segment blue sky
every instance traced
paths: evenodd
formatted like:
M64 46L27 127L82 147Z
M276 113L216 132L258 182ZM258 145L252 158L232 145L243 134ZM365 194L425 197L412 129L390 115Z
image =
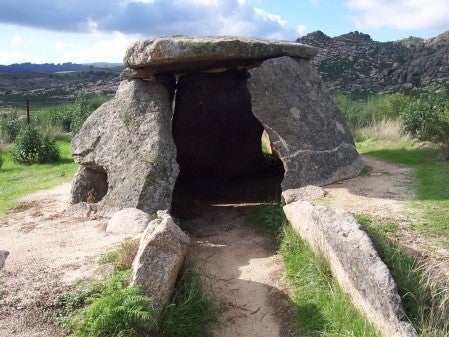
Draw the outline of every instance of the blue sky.
M294 40L302 35L319 30L330 36L336 36L356 30L370 35L376 41L392 41L411 36L429 38L449 30L449 0L235 0L29 0L0 0L0 64L31 62L39 63L52 62L56 63L67 62L85 63L102 61L109 62L121 62L127 46L134 40L172 34L199 35L239 35Z

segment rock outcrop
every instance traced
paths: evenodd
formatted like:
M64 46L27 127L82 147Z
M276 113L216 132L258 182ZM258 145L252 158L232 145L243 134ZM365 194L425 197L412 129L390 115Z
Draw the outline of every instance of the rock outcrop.
M331 38L319 30L299 38L298 42L307 44L318 48L318 52L315 58L311 61L317 68L324 81L330 89L336 89L350 94L365 95L382 92L387 93L423 89L427 89L431 86L443 86L449 84L449 61L447 57L449 50L449 31L427 40L412 37L398 41L386 42L373 41L370 36L356 31Z
M74 180L72 192L72 204L87 202L90 210L107 213L128 207L137 208L149 213L170 208L172 195L179 172L178 163L183 178L201 179L211 175L228 179L255 174L262 158L261 141L263 129L268 133L273 151L283 163L285 173L282 190L298 188L309 184L322 185L358 175L363 165L355 149L351 136L339 111L309 61L315 54L315 49L300 43L235 37L188 37L176 36L149 40L140 40L130 46L123 62L128 68L122 74L123 80L113 100L103 105L90 116L72 142L72 154L80 168Z
M160 217L150 222L141 239L139 249L132 266L132 278L131 285L138 286L142 286L145 290L145 294L152 299L152 305L159 314L168 303L176 282L177 277L182 266L189 247L190 241L189 237L175 224L169 214L158 212Z
M299 201L285 205L284 210L287 218L303 239L307 240L315 251L321 252L329 262L332 272L342 287L350 296L354 305L366 314L371 323L379 329L385 337L418 337L412 325L407 321L396 285L387 267L380 258L370 239L352 214L342 209L334 209L324 206L315 206L305 201Z

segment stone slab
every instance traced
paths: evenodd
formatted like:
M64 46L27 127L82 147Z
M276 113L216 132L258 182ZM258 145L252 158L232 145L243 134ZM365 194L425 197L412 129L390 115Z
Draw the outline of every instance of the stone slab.
M221 36L205 36L201 37L183 36L170 36L153 39L138 40L129 46L124 58L124 65L131 69L144 68L145 70L140 77L147 77L152 74L169 73L181 73L211 69L223 68L250 67L255 66L259 62L271 58L287 56L309 60L315 56L317 50L313 47L295 42L243 37ZM135 74L128 74L132 77L139 77Z
M284 206L284 211L288 220L303 239L307 241L315 251L322 253L329 262L332 273L339 283L343 290L349 294L355 307L364 312L369 321L380 330L384 337L417 337L417 333L406 318L396 284L387 267L379 256L371 240L351 213L343 209L335 209L324 206L315 206L305 201L297 201Z

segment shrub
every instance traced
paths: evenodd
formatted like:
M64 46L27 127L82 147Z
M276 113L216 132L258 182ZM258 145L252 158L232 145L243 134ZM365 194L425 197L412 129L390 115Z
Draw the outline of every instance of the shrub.
M18 135L21 129L23 123L20 118L17 112L8 112L0 115L0 137L4 142L9 143L14 142Z
M441 147L449 153L449 101L445 90L440 93L431 90L427 96L422 95L408 104L401 112L401 117L403 121L405 130L418 139L422 141L429 141L441 145Z
M2 167L3 163L3 153L0 149L0 169Z
M30 125L23 129L22 129L16 139L15 144L12 150L12 155L14 162L23 165L31 165L37 163L57 162L60 158L59 151L54 141L47 137L43 137L38 129L34 125Z
M72 105L66 104L54 106L49 109L49 122L54 126L60 127L62 131L66 132L70 132L71 128L72 120L72 109L73 111Z

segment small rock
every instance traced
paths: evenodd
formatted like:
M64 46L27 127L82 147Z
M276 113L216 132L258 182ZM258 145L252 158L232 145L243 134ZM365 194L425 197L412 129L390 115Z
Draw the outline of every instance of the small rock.
M136 234L143 233L150 221L150 215L144 211L134 208L125 208L115 213L109 221L106 228L106 232L114 233L129 234Z
M9 252L8 251L0 250L0 270L3 269L4 264L9 254Z

